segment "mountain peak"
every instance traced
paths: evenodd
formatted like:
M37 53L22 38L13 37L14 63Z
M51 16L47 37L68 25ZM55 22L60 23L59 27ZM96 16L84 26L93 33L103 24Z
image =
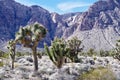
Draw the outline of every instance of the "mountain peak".
M0 1L9 2L13 1L15 0L0 0Z
M113 10L115 7L116 6L114 2L112 1L114 0L101 0L97 2L96 2L89 8L88 12L97 13L101 12L102 11Z
M46 13L49 12L49 11L37 5L32 5L31 8L35 11L41 11Z
M54 37L62 37L68 39L68 37L75 36L82 40L83 40L83 45L87 46L89 48L94 48L98 49L111 48L111 42L115 42L116 38L117 40L120 33L120 10L119 4L120 6L120 0L100 0L92 5L89 9L88 11L84 12L71 13L60 15L57 13L50 13L45 9L37 5L32 5L34 6L28 7L26 6L16 2L13 0L0 0L0 35L1 39L10 40L8 39L14 38L15 33L19 28L19 26L24 26L28 24L30 24L37 21L38 22L44 25L48 31L48 33L46 37L43 41L44 41L49 45L50 45L50 41L54 39ZM43 44L41 43L40 43L41 45Z

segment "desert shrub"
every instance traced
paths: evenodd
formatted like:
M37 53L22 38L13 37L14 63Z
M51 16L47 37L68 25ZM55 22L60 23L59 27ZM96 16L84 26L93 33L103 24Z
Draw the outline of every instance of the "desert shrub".
M120 62L120 40L118 40L117 44L116 42L115 54L113 56L114 58L119 60Z
M88 72L84 73L81 75L80 76L78 80L116 80L114 73L110 70L112 69L103 68L102 67L95 69L91 70Z
M4 54L4 52L0 50L0 56L1 58Z
M23 56L26 54L21 52L16 52L16 56L18 57Z
M79 56L87 56L87 53L85 52L79 52L79 54L78 52Z
M67 57L73 62L80 62L82 60L78 58L78 53L79 53L83 50L83 46L82 49L80 46L82 42L81 43L81 39L80 41L77 37L74 37L66 42L69 49L69 54L68 52Z
M9 54L7 53L6 53L1 57L5 58L9 58Z
M100 50L100 56L103 57L110 56L110 52L108 51Z
M97 55L97 54L94 49L92 49L92 48L87 51L89 52L86 52L87 56L91 56L90 57Z
M0 62L0 66L1 68L4 64L1 60Z
M0 57L3 58L8 58L9 56L9 54L2 51L0 51Z

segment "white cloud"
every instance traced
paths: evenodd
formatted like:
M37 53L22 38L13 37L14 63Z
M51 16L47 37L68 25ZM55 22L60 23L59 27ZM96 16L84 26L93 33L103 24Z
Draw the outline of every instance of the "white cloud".
M92 3L87 3L75 2L63 2L65 3L61 3L56 6L62 11L66 11L71 10L75 8L82 7L90 6L91 4Z

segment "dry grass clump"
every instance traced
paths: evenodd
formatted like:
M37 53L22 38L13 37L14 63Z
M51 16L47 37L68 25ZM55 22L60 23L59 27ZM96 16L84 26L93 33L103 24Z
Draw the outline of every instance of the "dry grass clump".
M88 72L84 73L80 76L78 80L116 80L114 73L109 69L100 67L101 68L94 69Z

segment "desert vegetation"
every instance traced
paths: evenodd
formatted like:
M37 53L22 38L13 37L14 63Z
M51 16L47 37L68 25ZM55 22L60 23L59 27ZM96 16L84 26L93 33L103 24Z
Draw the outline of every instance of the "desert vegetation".
M8 42L8 49L10 50L10 54L12 61L12 70L14 67L15 53L15 47L17 43L21 44L25 47L31 48L32 52L33 50L34 64L34 70L37 71L38 70L38 66L37 51L37 47L40 40L44 37L45 37L45 36L47 32L45 28L40 24L36 22L36 23L22 27L20 28L18 32L17 32L15 36L15 40L12 40Z
M101 67L99 67L99 68L91 70L87 72L82 74L78 80L116 80L116 78L113 72L109 69Z
M115 54L113 56L114 58L119 60L120 62L120 40L118 40L117 44L116 42Z
M109 51L102 50L98 51L95 50L91 48L87 51L84 51L84 44L82 47L82 41L77 38L78 37L73 37L72 39L66 40L63 38L59 38L55 37L53 41L51 41L51 46L48 46L45 42L43 51L39 52L37 51L37 47L40 41L46 36L47 32L47 31L44 26L38 23L34 23L34 24L23 26L25 27L20 27L20 28L17 33L16 31L15 39L13 40L8 41L7 49L8 47L9 52L5 53L7 52L0 51L0 65L1 67L6 66L5 60L9 60L8 61L11 59L11 62L10 61L9 65L11 64L11 68L12 70L15 68L19 67L19 64L15 62L17 62L17 61L21 63L23 61L18 59L25 58L26 62L27 61L31 63L27 64L24 65L33 65L31 64L33 61L34 67L34 71L42 74L43 72L44 74L46 73L42 70L43 71L38 71L41 70L37 67L43 62L38 62L43 59L42 56L46 56L49 58L45 58L45 61L50 61L50 60L52 61L46 64L55 64L51 67L55 66L55 69L59 70L62 73L60 74L58 73L54 75L52 75L52 77L61 76L60 78L62 79L63 75L70 74L68 75L72 74L71 71L71 67L76 66L76 68L74 68L78 70L75 80L116 80L116 78L112 69L112 67L108 66L111 64L110 59L116 59L120 61L120 46L119 44L120 40L116 43L116 47L113 49ZM16 46L17 44L21 44L21 46L29 48L33 51L31 52L17 52L16 50ZM86 65L86 64L90 64L89 68L83 69L85 71L79 70L83 64ZM67 66L66 72L61 71L64 70L64 66L71 64L73 65ZM79 66L78 67L75 65L79 64ZM25 57L25 56L29 56L30 57ZM31 54L32 52L32 56L31 58ZM38 74L34 74L34 76L36 75ZM73 79L72 77L70 80ZM25 63L24 61L23 65ZM87 69L91 68L90 69L90 70ZM46 72L47 76L48 74ZM29 79L28 76L27 78ZM49 79L52 80L54 79ZM33 60L32 58L33 56ZM94 68L93 66L94 64ZM42 67L41 65L40 67ZM55 71L54 69L53 71ZM9 58L10 56L10 59ZM107 58L108 57L110 58ZM64 73L66 74L63 74Z

